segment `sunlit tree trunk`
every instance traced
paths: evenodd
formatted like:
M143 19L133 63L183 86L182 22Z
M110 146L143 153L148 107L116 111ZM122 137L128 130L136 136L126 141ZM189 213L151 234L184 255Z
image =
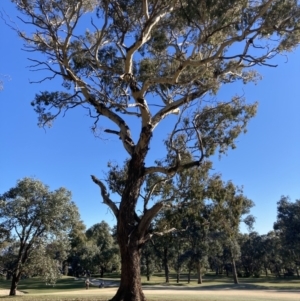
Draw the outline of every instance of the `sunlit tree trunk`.
M197 261L197 276L198 284L202 284L202 278L201 269L201 265L200 261Z
M193 262L190 262L188 270L188 280L187 278L188 282L189 284L191 280L192 263Z
M235 261L233 257L231 261L232 265L232 269L234 282L235 284L239 284L238 278L237 274Z

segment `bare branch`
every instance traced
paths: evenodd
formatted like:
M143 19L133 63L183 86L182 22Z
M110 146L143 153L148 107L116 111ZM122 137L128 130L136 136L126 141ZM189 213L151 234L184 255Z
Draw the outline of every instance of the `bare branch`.
M166 117L167 115L171 114L180 107L186 103L190 103L194 100L203 96L208 92L206 91L196 91L198 92L191 93L173 102L172 102L164 107L152 117L152 122L153 130L158 125L160 121Z
M175 228L171 228L163 231L150 233L149 233L145 236L144 241L145 242L150 239L155 235L159 236L163 236L169 233L171 233L177 231L177 229Z
M133 56L135 52L149 40L151 36L151 32L153 28L166 14L171 12L172 10L173 12L174 7L168 7L168 6L163 9L156 15L151 16L151 18L146 22L141 34L140 38L133 43L128 49L126 56L125 63L124 74L132 74L132 66Z
M143 0L143 14L145 17L146 21L150 20L149 19L148 6L148 0Z
M161 173L169 176L173 176L174 174L183 170L188 169L194 167L199 167L202 162L204 157L202 156L199 160L195 160L185 164L179 165L175 165L171 167L162 167L158 166L145 168L145 175L156 173Z
M104 184L98 179L93 175L91 175L91 177L94 183L98 185L100 187L100 191L103 199L103 203L105 203L113 212L116 218L118 218L119 210L116 205L110 198L106 188Z

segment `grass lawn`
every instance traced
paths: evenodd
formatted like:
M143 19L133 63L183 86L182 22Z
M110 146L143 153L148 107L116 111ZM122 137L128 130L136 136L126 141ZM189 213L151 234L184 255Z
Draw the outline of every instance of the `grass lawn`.
M181 281L178 285L175 280L175 274L170 275L170 284L164 284L164 278L162 274L157 274L152 276L150 281L146 281L146 277L142 277L142 281L145 294L149 301L179 301L183 300L194 301L225 301L229 300L240 301L267 301L288 300L283 296L287 291L299 295L299 299L287 299L290 300L300 300L300 279L294 278L276 278L272 277L252 278L240 278L240 285L234 285L232 279L227 277L217 277L213 275L206 275L203 279L203 284L198 285L194 277L189 285L184 274ZM17 289L25 294L12 297L6 296L0 296L0 301L106 301L114 295L116 288L101 289L91 286L88 291L85 288L84 279L74 281L74 277L64 277L57 281L55 287L45 285L44 281L39 278L32 278L21 280ZM10 282L0 278L0 289L9 289ZM119 279L116 276L111 278L103 278L107 281L117 284ZM257 293L255 296L247 293L252 291ZM75 294L69 295L71 291L76 291ZM230 292L233 294L226 294L223 292ZM268 290L272 295L268 295ZM277 291L275 296L273 291ZM267 289L267 294L264 293Z

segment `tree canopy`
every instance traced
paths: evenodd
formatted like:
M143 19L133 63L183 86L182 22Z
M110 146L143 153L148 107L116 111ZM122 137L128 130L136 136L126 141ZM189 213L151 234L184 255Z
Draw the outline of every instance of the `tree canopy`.
M17 249L15 261L12 271L12 281L10 295L15 295L18 283L22 274L26 268L26 264L30 261L31 256L35 256L41 253L37 250L42 249L49 248L51 242L53 248L56 241L61 238L63 240L68 233L79 218L79 214L76 206L71 200L71 193L64 188L60 188L54 191L50 191L48 186L35 179L29 178L25 178L18 181L16 186L0 196L0 222L1 228L6 229L9 233L15 237L14 248ZM45 253L43 253L44 258L45 260ZM57 248L62 250L65 248Z
M299 273L298 268L300 265L300 258L299 254L300 250L300 236L299 232L300 226L300 200L298 199L293 202L286 196L282 196L280 200L277 203L277 220L274 224L274 229L278 235L281 241L282 247L284 251L284 262L286 266L290 266L291 270L295 269L299 278Z

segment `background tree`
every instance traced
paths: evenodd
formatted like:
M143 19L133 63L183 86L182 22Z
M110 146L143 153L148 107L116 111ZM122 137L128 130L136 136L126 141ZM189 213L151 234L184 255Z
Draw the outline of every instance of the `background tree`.
M299 278L300 254L300 231L299 233L300 225L300 200L296 200L295 202L291 202L289 198L283 195L277 204L277 220L274 224L274 229L279 236L281 240L282 245L285 251L285 261L287 266L290 265L289 270L294 270Z
M95 273L94 274L99 272L99 267L97 264L96 258L98 257L100 253L100 249L99 248L96 244L95 242L87 240L84 244L80 246L78 259L76 270L76 276L83 276L88 277L91 273Z
M272 258L276 258L276 254L274 251L272 244L272 237L270 233L261 236L262 240L262 261L263 267L265 274L266 277L268 277L271 270L271 260Z
M266 243L266 247L268 251L269 261L269 266L271 273L275 274L276 277L281 277L281 274L283 267L282 249L283 249L282 243L280 238L276 233L275 231L270 231L267 235L265 243Z
M112 230L106 222L103 221L97 224L96 224L89 228L86 232L87 239L92 242L96 245L99 251L94 258L93 262L94 266L98 267L100 271L100 277L104 277L104 272L110 271L114 268L118 270L119 262L119 251L118 247L115 243L114 239L112 235Z
M150 281L150 279L152 275L157 267L155 263L159 258L157 258L156 259L154 246L152 241L147 241L142 250L141 261L141 273L144 275L146 275L147 281Z
M11 239L9 243L8 241L5 245L2 246L1 250L1 254L0 258L1 262L1 267L2 271L6 274L6 278L7 280L11 280L16 264L17 260L18 249L18 245L16 241Z
M234 281L235 284L238 284L238 277L236 267L236 260L240 255L240 247L238 243L239 225L243 221L251 228L255 218L249 214L245 219L245 215L249 213L252 206L254 206L253 201L244 196L241 188L237 187L231 182L224 183L218 174L209 180L208 188L207 191L208 197L216 202L215 219L219 220L220 231L223 232L224 246L227 248L231 258L231 262Z
M154 236L152 240L153 244L153 249L154 247L156 257L158 261L157 263L158 267L162 266L164 271L165 278L165 282L168 283L170 282L170 275L171 263L176 255L175 243L171 233L170 233L159 236ZM158 225L157 229L156 229L158 233L162 233L160 228ZM160 223L163 220L159 220ZM165 220L164 223L165 225Z
M264 242L262 237L256 232L250 232L252 233L242 235L238 238L241 250L241 264L243 268L244 272L244 276L248 277L252 276L256 277L260 277L261 272L264 266L265 250ZM266 266L265 269L266 272Z
M177 247L177 256L172 260L176 262L178 277L179 282L179 267L185 264L189 271L188 282L190 281L190 275L193 269L197 269L198 279L198 283L202 283L201 271L207 260L208 245L209 237L208 239L209 223L213 226L213 221L208 221L211 208L211 204L206 204L205 190L208 182L209 174L208 172L211 165L208 161L205 168L195 170L191 169L180 171L167 185L163 184L161 193L154 193L160 195L167 199L174 199L171 206L171 209L167 208L161 212L160 218L170 222L168 223L177 229L177 233L170 236ZM191 154L186 153L183 155L187 158L191 158Z
M157 1L145 0L113 1L79 0L74 6L74 1L46 0L12 0L24 17L24 24L34 28L34 33L13 27L24 41L26 50L33 53L32 69L46 69L50 74L38 82L60 76L63 86L59 91L47 91L37 94L32 104L39 116L39 125L50 125L59 114L72 108L80 106L87 109L91 117L95 117L95 127L99 121L110 121L112 128L105 129L106 133L119 136L127 157L123 186L119 186L120 198L116 203L112 201L103 182L93 176L93 180L100 188L104 203L108 205L117 218L117 237L120 248L122 267L120 286L113 300L145 300L140 283L140 249L149 238L148 228L154 217L164 207L164 202L148 203L149 198L144 198L143 212L138 216L136 209L142 185L148 176L159 174L167 179L181 170L189 168L201 168L205 159L217 151L224 153L230 147L235 148L235 139L244 131L249 120L255 115L256 105L246 104L243 98L235 96L228 102L218 101L211 97L216 94L220 86L240 80L245 83L258 79L255 66L273 66L269 61L277 54L292 50L299 44L299 9L297 1L291 0L242 1L238 0L214 1L187 0ZM167 152L174 158L165 165L147 160L154 131L167 119L175 126L167 139ZM177 135L186 133L183 139L184 147L193 149L193 156L189 162L181 161L182 147L175 143ZM84 14L89 14L93 17L88 31ZM178 114L178 120L173 123L172 115ZM44 58L36 57L36 53L42 54Z
M23 272L24 265L28 262L29 259L34 260L31 256L33 256L35 250L39 248L42 242L48 241L51 237L58 237L69 231L72 227L75 221L79 219L79 214L76 206L71 200L71 193L64 188L60 188L54 191L50 191L48 187L41 182L31 178L25 178L18 181L16 186L0 196L0 217L1 227L15 235L17 251L14 267L12 271L12 279L10 295L15 295L18 283Z
M31 254L27 261L22 267L22 275L29 277L36 276L40 276L45 281L46 285L54 285L58 279L62 277L62 262L66 259L69 249L70 245L68 240L64 237L56 237L53 239L37 239L34 247L31 252Z
M72 228L69 234L69 239L71 248L67 258L63 265L64 274L67 276L70 271L72 276L80 277L79 276L79 274L83 272L83 268L81 265L80 261L80 257L82 254L81 252L87 240L85 232L86 232L86 227L82 220L78 220L74 226ZM70 266L71 270L71 271L68 270Z
M208 255L213 250L223 251L223 258L228 257L230 262L226 262L227 272L234 269L235 263L233 259L239 258L240 253L238 240L239 228L241 221L245 221L251 227L253 222L253 217L249 215L245 218L253 204L253 202L244 196L242 190L235 186L231 182L225 183L221 180L220 175L209 176L209 170L211 165L207 160L205 168L195 170L191 169L182 170L170 180L161 185L157 185L153 193L154 196L161 197L167 200L172 200L172 203L160 213L158 223L161 228L171 228L165 225L172 225L176 231L170 236L173 240L177 254L172 260L176 263L172 264L177 272L179 282L180 269L184 266L189 269L189 276L193 268L197 270L198 279L198 283L202 283L202 272L208 265ZM192 156L187 151L182 156L182 160L187 160ZM219 242L219 247L212 246L217 241ZM146 183L151 187L152 180ZM237 275L235 274L235 282L237 282Z

